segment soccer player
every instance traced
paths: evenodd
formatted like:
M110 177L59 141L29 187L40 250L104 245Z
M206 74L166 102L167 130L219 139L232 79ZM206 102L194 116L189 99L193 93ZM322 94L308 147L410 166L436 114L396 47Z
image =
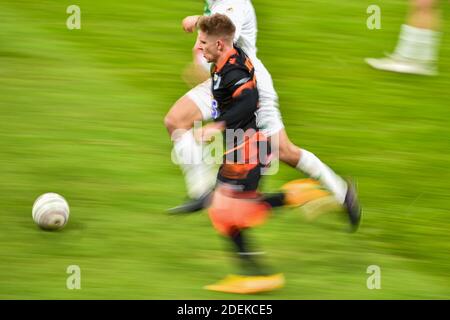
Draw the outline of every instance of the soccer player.
M257 57L256 40L257 27L255 11L250 0L208 0L205 7L204 16L220 13L229 17L235 26L236 30L233 41L249 56L253 63L258 80L257 84L259 93L259 106L256 117L256 125L266 137L270 137L273 149L278 150L280 160L297 169L308 176L318 180L333 193L339 203L343 204L349 214L350 222L354 227L359 224L361 211L357 198L356 191L352 183L347 183L312 153L293 144L289 139L285 130L278 107L278 97L273 86L271 75ZM175 103L165 117L165 124L174 144L174 152L185 176L188 193L192 201L173 209L173 212L186 212L195 211L203 208L215 183L215 172L212 167L205 164L202 160L204 149L195 142L192 128L195 121L207 120L211 119L213 111L213 99L211 95L211 81L209 78L192 89ZM187 32L194 32L200 16L188 16L183 21L183 29ZM207 65L199 55L198 38L193 50L196 66Z
M268 203L262 201L257 191L263 165L261 158L268 154L268 147L268 142L262 133L258 131L255 113L258 108L259 97L254 69L251 61L241 49L233 46L233 39L235 28L230 19L224 15L216 14L207 17L203 17L198 21L199 33L198 40L200 49L208 62L214 63L211 72L213 98L217 102L213 122L196 131L196 138L201 141L209 141L214 133L226 131L225 140L226 151L217 178L218 184L214 192L211 206L209 210L209 215L215 228L223 235L232 240L243 266L243 276L234 276L214 285L208 286L206 289L239 293L249 293L273 290L283 285L284 279L281 274L268 274L263 268L252 256L249 250L243 232L247 229L264 222L269 208ZM266 146L263 151L260 146ZM248 282L252 284L249 288Z
M440 42L440 32L437 31L440 29L440 12L437 6L439 0L412 0L410 12L407 20L407 24L402 25L401 30L396 48L393 54L385 58L376 59L367 57L366 62L375 69L401 73L405 73L432 76L437 75L438 71L437 67L439 40Z
M201 142L208 142L217 133L224 133L226 150L217 177L218 182L213 194L209 212L209 216L216 230L232 242L242 267L238 275L229 276L218 283L205 287L210 290L238 293L254 293L273 290L284 285L284 276L280 273L273 273L256 258L260 253L250 250L247 240L247 231L257 225L264 223L271 208L287 205L295 206L319 198L328 192L315 190L306 195L301 184L310 182L303 180L290 182L291 187L284 186L283 192L261 195L257 190L261 175L261 171L270 161L270 143L256 124L256 117L255 113L258 109L259 93L255 72L252 62L242 49L233 45L234 25L227 16L220 14L200 18L198 23L199 31L199 47L207 61L214 63L211 69L211 87L216 106L212 122L195 131L195 139Z

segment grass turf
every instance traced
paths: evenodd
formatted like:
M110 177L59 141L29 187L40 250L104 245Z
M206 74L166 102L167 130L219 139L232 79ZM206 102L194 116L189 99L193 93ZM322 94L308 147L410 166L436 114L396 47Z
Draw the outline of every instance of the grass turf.
M70 31L65 26L68 1L6 1L0 3L0 234L0 299L223 299L241 297L204 291L202 287L233 271L233 264L225 243L213 230L205 213L179 218L167 216L164 210L182 201L185 191L180 171L170 160L171 145L162 122L167 109L188 89L180 78L181 71L189 61L194 36L182 33L180 22L185 15L201 13L202 1L78 1L82 14L82 29ZM363 57L377 56L393 48L407 9L405 1L378 1L382 11L382 30L368 30L366 9L372 2L351 0L341 3L325 0L299 2L254 0L259 22L259 54L273 75L288 133L295 143L315 153L338 172L357 178L365 218L358 234L341 232L345 224L334 216L311 224L305 222L299 211L278 210L271 221L253 232L254 241L267 252L269 261L287 276L287 287L270 294L243 297L257 299L442 299L450 297L449 177L450 57L450 26L445 22L439 64L441 76L431 78L376 72L363 63ZM60 232L43 232L31 220L31 204L41 193L58 192L67 198L72 210L69 225ZM297 172L282 165L279 174L265 179L263 189L272 190L299 176ZM67 290L68 265L80 265L82 290ZM381 290L368 290L366 268L377 264L381 269ZM449 18L449 4L443 2L444 20Z

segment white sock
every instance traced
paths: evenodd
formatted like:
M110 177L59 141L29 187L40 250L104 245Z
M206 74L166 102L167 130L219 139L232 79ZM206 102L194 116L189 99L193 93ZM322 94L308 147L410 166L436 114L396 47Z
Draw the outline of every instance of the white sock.
M347 190L347 184L342 178L337 175L327 166L318 158L312 153L302 148L301 152L301 156L296 168L312 178L319 180L326 188L333 192L340 204L344 202Z
M216 173L213 165L208 165L202 161L204 151L202 145L196 142L192 129L182 135L178 140L174 142L174 146L173 151L175 155L175 159L182 169L185 179L188 195L195 200L213 189L216 181Z
M428 63L437 61L440 38L440 32L428 29L423 29L414 27L407 25L402 25L397 46L395 50L395 54L405 58L423 61Z

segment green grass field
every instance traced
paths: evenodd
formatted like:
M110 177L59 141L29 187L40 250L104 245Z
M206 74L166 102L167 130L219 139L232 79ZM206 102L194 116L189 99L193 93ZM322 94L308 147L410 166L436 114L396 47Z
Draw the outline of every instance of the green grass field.
M440 76L431 78L376 72L363 63L363 58L392 50L407 11L406 0L376 1L382 9L382 30L368 30L366 9L373 1L346 0L287 1L253 0L259 19L259 55L273 75L288 133L294 142L315 153L339 173L357 179L365 218L357 234L342 232L344 224L337 216L326 217L314 223L307 223L300 211L278 210L267 224L253 231L254 241L267 253L270 263L286 274L287 286L272 294L241 296L208 292L201 288L233 271L235 267L226 242L215 233L205 213L177 218L167 215L163 210L184 200L185 190L180 170L170 160L171 144L163 124L163 118L169 107L188 89L179 75L190 59L194 37L181 31L180 22L184 16L202 12L202 1L76 1L82 12L82 29L70 31L66 28L66 8L73 2L52 0L32 1L2 0L0 8L0 299L428 299L450 299L450 169L450 24L450 4L443 1L444 31L439 61ZM70 223L61 232L43 232L32 222L31 206L38 195L51 191L65 195L71 207ZM284 183L300 176L292 168L281 166L279 174L263 181L263 190L276 190ZM381 290L368 290L366 268L377 264L381 269ZM81 290L67 290L68 265L78 265L81 269Z

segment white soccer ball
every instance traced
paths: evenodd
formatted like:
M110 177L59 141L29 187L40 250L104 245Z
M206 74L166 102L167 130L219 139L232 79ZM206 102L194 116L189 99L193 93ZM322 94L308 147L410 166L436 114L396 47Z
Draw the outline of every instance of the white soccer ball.
M61 195L54 193L45 193L36 199L33 206L32 212L32 216L34 221L37 225L43 229L50 230L55 230L63 228L66 224L68 220L70 211L69 206L66 200Z

